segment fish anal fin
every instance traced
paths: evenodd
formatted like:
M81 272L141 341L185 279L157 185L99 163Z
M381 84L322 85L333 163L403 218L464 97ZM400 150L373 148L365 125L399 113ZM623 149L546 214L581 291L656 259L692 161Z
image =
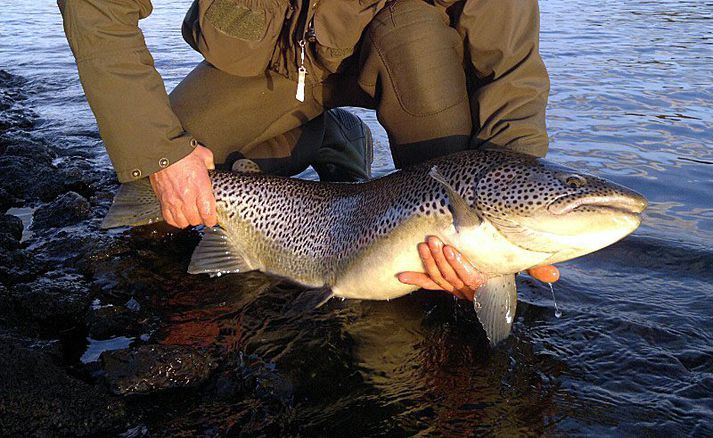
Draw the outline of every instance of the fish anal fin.
M214 227L204 229L204 235L198 246L194 251L188 269L188 273L193 274L201 274L206 273L212 276L219 276L223 274L253 271L253 269L245 259L238 247L232 243L229 237L222 228Z
M474 305L478 318L486 333L491 345L495 345L509 336L514 319L517 305L517 295L515 279L515 275L506 275L492 278L477 291L474 301Z
M459 233L462 228L475 227L479 226L482 221L475 212L471 209L463 198L443 176L438 170L437 166L433 166L429 172L429 176L439 183L445 188L448 195L450 208L454 221L454 226Z

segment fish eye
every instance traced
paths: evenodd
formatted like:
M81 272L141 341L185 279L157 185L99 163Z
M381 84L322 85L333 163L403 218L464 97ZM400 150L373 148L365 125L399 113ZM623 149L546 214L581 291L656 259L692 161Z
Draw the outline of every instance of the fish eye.
M586 185L587 182L585 178L579 175L573 174L572 175L568 175L565 180L565 184L572 188L580 188Z

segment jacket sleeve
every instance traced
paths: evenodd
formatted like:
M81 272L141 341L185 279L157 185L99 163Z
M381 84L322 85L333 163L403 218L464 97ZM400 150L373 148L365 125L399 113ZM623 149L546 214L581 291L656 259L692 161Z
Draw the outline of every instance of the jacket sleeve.
M154 66L153 59L147 49L138 21L151 13L152 7L150 0L59 0L58 4L62 13L65 33L76 60L80 78L86 97L98 123L99 129L119 180L125 182L146 176L172 164L189 154L198 143L184 132L178 119L171 109L163 81Z
M460 34L464 37L467 57L473 68L475 86L471 93L471 108L474 121L473 126L479 128L473 139L474 145L491 145L537 156L544 156L547 151L548 143L545 121L545 113L549 89L549 77L539 53L539 10L537 0L466 0L456 25Z

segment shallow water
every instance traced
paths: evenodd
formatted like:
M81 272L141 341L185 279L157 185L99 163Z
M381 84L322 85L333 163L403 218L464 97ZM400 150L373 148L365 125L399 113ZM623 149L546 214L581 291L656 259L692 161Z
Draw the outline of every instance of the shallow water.
M162 315L151 342L205 347L252 370L250 376L225 366L215 388L176 399L144 399L146 414L129 431L205 434L232 432L322 435L447 435L498 434L713 435L713 55L713 3L706 1L652 1L600 2L542 0L542 54L551 74L552 88L548 116L552 160L609 178L644 193L651 203L640 229L622 242L590 256L560 265L563 279L554 286L563 316L556 319L549 287L523 277L519 279L520 302L512 336L494 351L488 348L470 305L439 294L418 293L390 302L333 301L307 317L285 313L297 291L257 273L210 279L183 275L193 241L163 237L151 240L137 231L122 238L144 240L153 253L138 262L154 274L155 283L136 286L157 294L148 304ZM80 87L54 2L17 1L5 6L0 27L1 67L28 79L29 105L41 118L36 134L105 168L108 163ZM147 40L169 90L200 60L180 39L179 22L189 2L155 2L155 13L142 24ZM386 137L372 112L357 110L374 129L377 143L375 174L391 171ZM102 268L109 284L132 281L128 273L113 273L109 265ZM226 389L240 381L253 385L236 396Z

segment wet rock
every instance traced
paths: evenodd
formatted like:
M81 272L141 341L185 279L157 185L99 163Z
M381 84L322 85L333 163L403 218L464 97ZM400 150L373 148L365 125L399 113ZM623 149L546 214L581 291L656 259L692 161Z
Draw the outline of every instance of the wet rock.
M47 146L27 139L18 140L7 146L4 153L5 156L23 157L28 158L36 162L40 162L45 165L51 166L53 161L56 156Z
M104 340L118 336L128 336L137 335L142 332L142 325L140 319L142 315L123 306L113 305L109 305L98 308L93 308L88 312L86 321L90 337L99 340Z
M134 349L120 350L102 353L101 358L106 375L106 379L112 391L116 394L125 395L150 393L163 390L181 388L193 388L204 382L216 366L215 362L207 355L193 348L185 346L144 345Z
M26 250L16 248L19 244L13 247L0 250L0 280L8 284L12 284L29 281L35 278L42 272L46 270L43 263L30 255Z
M0 218L0 233L5 233L9 234L12 238L19 241L21 239L23 230L23 225L21 219L13 215L2 215Z
M49 204L41 207L36 210L33 217L32 229L44 229L54 227L61 227L75 224L91 216L91 207L86 198L74 192L67 192Z
M17 201L14 196L10 194L5 190L0 187L0 213L4 213L10 208L16 205Z
M59 173L56 168L40 161L36 161L27 157L7 156L0 156L0 188L20 199L29 200L39 199L46 202L50 201L65 191L63 186L63 182Z
M42 324L44 329L57 330L64 330L83 325L87 309L91 301L91 295L89 285L80 277L76 275L55 273L50 273L46 276L28 283L22 283L12 286L10 290L10 299L13 306L17 311L21 312L31 319Z
M54 362L51 355L28 348L16 342L9 342L4 338L0 345L0 434L4 436L94 436L107 433L121 425L125 415L125 408L123 402L114 398L98 386L91 386L84 382L70 376Z
M58 166L65 189L77 192L88 198L94 195L98 187L103 185L105 179L111 179L111 174L107 171L98 171L95 164L91 161L87 159L75 156L62 160Z

